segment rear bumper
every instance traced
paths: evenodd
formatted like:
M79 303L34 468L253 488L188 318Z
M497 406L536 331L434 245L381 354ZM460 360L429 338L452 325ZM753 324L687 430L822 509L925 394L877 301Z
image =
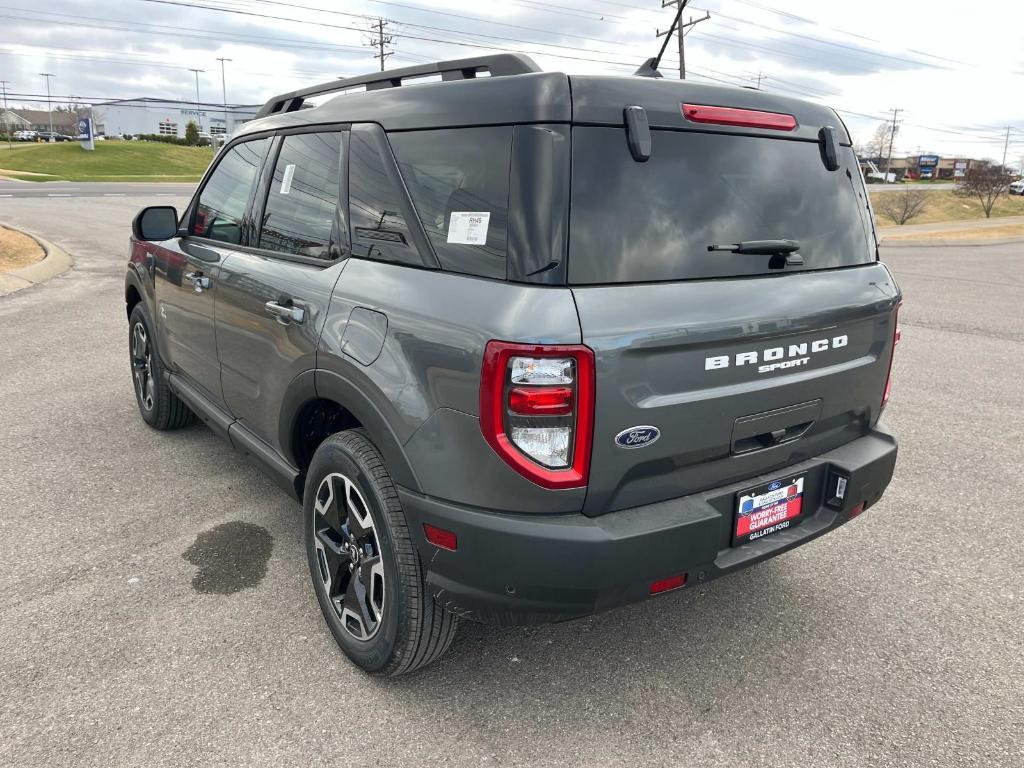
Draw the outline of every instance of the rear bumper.
M462 617L502 625L538 624L571 619L648 598L652 582L685 573L688 587L736 571L809 541L850 520L850 511L863 502L866 510L878 500L893 476L897 452L896 438L878 427L869 434L819 457L735 484L684 497L591 518L579 514L550 516L497 514L461 507L399 489L399 495L425 567L428 588L441 604ZM738 547L730 546L736 493L782 476L805 471L805 517L793 527ZM458 534L458 551L440 550L427 542L422 529L425 522ZM848 479L844 500L830 499L838 475Z

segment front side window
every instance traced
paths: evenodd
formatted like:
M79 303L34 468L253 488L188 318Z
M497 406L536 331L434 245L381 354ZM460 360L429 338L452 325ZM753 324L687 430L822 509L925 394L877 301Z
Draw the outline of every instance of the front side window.
M259 247L284 253L321 259L335 258L337 242L336 209L338 203L341 160L341 132L326 132L285 136L277 160L264 211Z
M261 163L266 153L269 139L264 138L245 142L231 147L217 165L200 194L191 234L196 236L231 244L240 244L242 239L242 223Z
M442 268L461 273L497 278L506 277L507 230L512 131L511 127L484 127L392 133L389 138L400 169L419 217L430 239Z

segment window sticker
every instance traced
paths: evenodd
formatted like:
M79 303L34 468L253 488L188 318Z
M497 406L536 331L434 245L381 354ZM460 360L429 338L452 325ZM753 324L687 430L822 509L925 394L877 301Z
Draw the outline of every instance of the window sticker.
M280 194L287 195L290 193L292 182L296 167L295 164L288 164L285 169L281 185Z
M451 212L447 238L448 244L486 245L489 225L490 212Z

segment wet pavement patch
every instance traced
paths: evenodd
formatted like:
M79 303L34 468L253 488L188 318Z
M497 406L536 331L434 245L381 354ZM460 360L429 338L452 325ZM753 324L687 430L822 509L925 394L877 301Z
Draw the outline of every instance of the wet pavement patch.
M191 585L197 592L209 594L232 594L244 589L256 586L265 576L267 564L273 547L273 538L262 526L235 521L222 524L200 534L182 556L198 568Z

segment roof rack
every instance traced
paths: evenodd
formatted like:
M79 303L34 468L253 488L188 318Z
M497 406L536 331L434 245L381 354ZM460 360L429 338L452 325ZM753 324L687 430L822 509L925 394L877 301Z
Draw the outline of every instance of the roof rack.
M404 80L440 74L444 81L475 79L480 72L486 71L491 77L507 76L538 72L542 71L533 60L527 56L515 53L501 53L407 67L332 81L276 96L267 101L256 115L256 119L270 115L291 112L301 109L305 101L310 97L347 90L363 84L368 91L402 86Z

